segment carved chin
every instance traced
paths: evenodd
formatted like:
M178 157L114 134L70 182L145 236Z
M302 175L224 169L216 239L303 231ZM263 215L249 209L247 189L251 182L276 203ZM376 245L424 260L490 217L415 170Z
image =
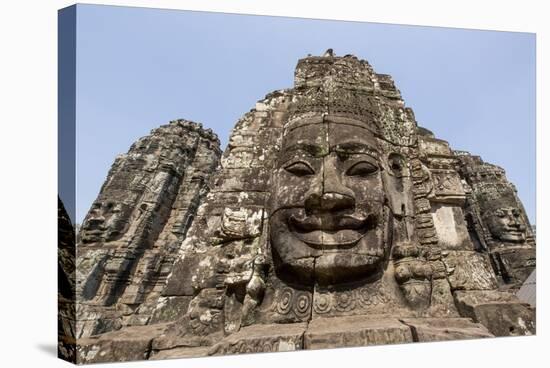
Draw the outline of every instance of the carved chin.
M345 283L367 278L379 273L382 268L387 255L384 249L383 242L376 230L371 230L363 234L355 232L354 237L358 240L349 241L346 246L339 239L332 248L325 243L312 244L302 240L304 234L299 238L287 229L272 233L272 241L271 245L276 267L279 277L291 282L311 283L316 282L322 285Z
M85 230L81 232L81 238L83 242L88 243L97 242L102 240L102 238L104 231L102 230Z
M378 251L373 251L372 254L362 254L353 252L349 252L345 254L339 253L326 253L316 259L314 272L316 281L321 285L337 284L367 278L380 273L384 259L382 248Z

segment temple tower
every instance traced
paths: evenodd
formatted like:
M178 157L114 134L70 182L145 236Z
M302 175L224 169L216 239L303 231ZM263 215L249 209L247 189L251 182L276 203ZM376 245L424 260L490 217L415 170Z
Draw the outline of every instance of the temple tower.
M218 165L221 153L217 136L199 124L183 120L176 120L153 131L133 144L127 153L117 157L108 174L107 178L83 223L79 235L77 261L78 337L91 335L119 328L125 325L146 324L153 315L149 305L151 298L156 305L159 290L172 266L180 244L184 239L201 200L209 190L208 183L210 175Z

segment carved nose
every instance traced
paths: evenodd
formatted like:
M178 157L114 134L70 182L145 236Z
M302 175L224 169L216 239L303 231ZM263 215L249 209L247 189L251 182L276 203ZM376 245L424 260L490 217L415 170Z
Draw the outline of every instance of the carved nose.
M521 230L523 227L521 223L518 218L512 215L510 218L509 226L515 228L519 230Z
M348 209L353 209L355 206L355 202L353 198L347 195L342 194L333 192L330 192L321 194L313 193L306 199L305 208L309 213L322 212L336 212Z
M323 171L322 178L318 185L311 187L310 192L305 201L305 208L307 213L317 213L321 212L328 213L332 213L347 210L355 210L355 205L354 192L343 184L336 164L337 158L330 156L325 156L323 164Z

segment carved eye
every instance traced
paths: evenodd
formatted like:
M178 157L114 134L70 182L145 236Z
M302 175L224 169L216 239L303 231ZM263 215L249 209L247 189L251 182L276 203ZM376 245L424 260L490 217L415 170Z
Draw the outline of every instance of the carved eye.
M377 166L371 163L364 161L362 161L357 163L347 170L347 175L352 176L360 176L362 177L370 175L374 173L378 170Z
M303 162L295 162L285 167L285 170L296 176L303 176L312 175L315 173L313 169L307 164Z
M501 210L497 210L495 213L496 216L501 217L505 217L505 213Z
M515 208L512 212L512 213L514 217L518 217L520 216L520 212L516 209Z

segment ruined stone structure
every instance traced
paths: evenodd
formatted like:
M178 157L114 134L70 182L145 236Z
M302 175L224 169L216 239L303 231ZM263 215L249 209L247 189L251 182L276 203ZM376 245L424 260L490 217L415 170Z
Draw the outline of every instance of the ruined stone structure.
M321 57L311 56L297 62L294 87L269 94L237 122L218 168L209 179L207 196L195 195L194 206L176 206L180 194L197 193L184 171L188 155L172 155L175 146L190 150L184 134L161 134L182 127L174 123L134 145L127 157L117 160L82 229L78 269L82 276L77 291L103 320L101 327L91 321L83 322L83 330L94 336L77 340L79 363L308 349L533 334L535 330L534 310L513 294L535 266L535 245L527 216L503 170L467 153L454 151L429 131L418 126L411 109L406 107L390 76L376 73L368 63L351 55L336 57L331 49ZM205 147L205 159L191 165L206 178L216 164L217 150ZM154 141L156 154L146 155ZM192 221L181 215L181 210L192 214ZM151 184L140 185L144 177Z
M128 153L117 157L98 196L81 226L78 250L76 291L78 296L76 338L107 332L128 325L143 325L155 319L153 312L167 275L171 272L181 244L192 222L200 202L206 193L209 176L218 165L221 153L217 136L209 130L202 129L201 125L183 120L177 120L152 131L150 135L142 138L132 145Z

